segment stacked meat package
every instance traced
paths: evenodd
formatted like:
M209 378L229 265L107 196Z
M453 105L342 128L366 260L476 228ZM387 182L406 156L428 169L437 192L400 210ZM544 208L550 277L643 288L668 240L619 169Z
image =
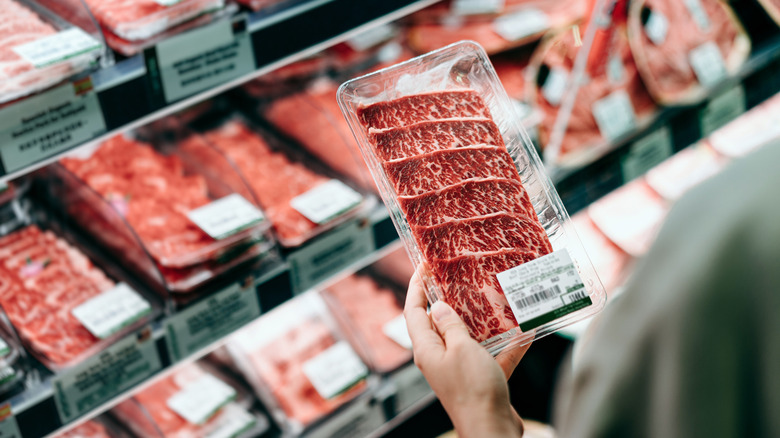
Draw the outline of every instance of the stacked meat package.
M227 347L237 367L251 384L261 399L285 430L295 433L302 431L366 392L368 369L340 333L318 294L309 292L288 301L230 337Z
M51 173L62 182L62 192L54 195L76 222L114 252L123 255L128 265L153 283L173 292L187 292L236 266L252 262L267 254L273 242L267 232L270 225L259 210L251 204L247 188L234 190L227 186L228 178L217 180L202 172L191 158L177 149L176 154L166 155L149 144L122 136L117 136L103 143L89 158L66 157ZM236 212L235 217L222 217L228 209ZM208 151L210 146L200 140L199 149ZM231 224L226 230L221 224ZM196 148L191 143L188 150ZM234 172L233 178L240 179Z
M88 420L62 433L55 435L54 438L130 438L129 434L105 416L105 415Z
M116 406L111 413L139 437L162 438L246 437L259 435L268 428L267 420L247 410L251 402L236 384L230 382L211 368L197 362L179 366L169 375Z
M547 318L541 307L526 306L537 298L521 287L510 303L498 275L553 252L553 243L548 235L556 237L562 252L581 259L575 264L583 282L564 289L554 285L548 295L573 306L556 314L583 311L569 317L596 311L603 302L603 290L575 235L568 233L568 216L556 212L549 203L558 196L540 169L538 159L516 117L514 107L504 91L483 50L472 43L463 42L341 85L339 101L372 171L395 224L416 264L423 265L423 276L431 301L444 300L458 312L474 337L495 353L508 346L527 342L550 331L550 326L536 323ZM561 300L560 295L575 293ZM517 310L523 315L518 321Z

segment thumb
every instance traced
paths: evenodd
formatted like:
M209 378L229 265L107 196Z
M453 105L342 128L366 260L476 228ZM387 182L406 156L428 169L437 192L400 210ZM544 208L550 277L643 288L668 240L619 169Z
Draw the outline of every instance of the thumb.
M438 301L431 306L431 314L435 327L444 340L446 345L450 346L454 343L470 340L470 337L468 329L459 316L451 307L442 301Z

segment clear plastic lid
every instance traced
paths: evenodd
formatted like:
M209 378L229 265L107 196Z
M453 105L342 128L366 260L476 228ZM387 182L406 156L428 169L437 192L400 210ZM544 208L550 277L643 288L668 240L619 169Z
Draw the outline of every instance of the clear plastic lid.
M605 292L569 220L565 210L517 116L516 109L503 88L484 50L474 42L461 42L341 85L339 102L412 261L420 269L430 303L444 298L465 320L473 336L495 354L510 346L525 344L597 312L605 304ZM544 275L544 284L525 285L525 275L537 268L545 272L545 260L567 272L566 281ZM540 296L544 305L528 307ZM503 287L511 288L512 298L509 302ZM519 329L517 313L523 321Z

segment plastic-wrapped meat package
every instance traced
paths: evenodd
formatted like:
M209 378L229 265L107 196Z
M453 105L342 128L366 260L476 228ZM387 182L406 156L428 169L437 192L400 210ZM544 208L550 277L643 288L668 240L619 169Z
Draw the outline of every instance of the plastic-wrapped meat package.
M707 142L703 142L682 150L647 172L645 179L648 185L667 201L672 202L676 201L692 188L717 173L725 167L727 160L720 156L709 146Z
M612 37L603 67L597 76L586 78L578 90L573 108L560 147L557 165L575 164L590 160L620 135L631 131L651 115L655 107L639 76L623 27L618 26ZM543 149L549 146L560 108L579 48L571 30L565 30L552 36L541 44L532 58L530 68L535 82L528 88L529 98L544 114L539 130L540 138ZM619 120L605 115L601 125L596 116L597 107L625 114L627 118Z
M49 231L43 231L34 224L0 238L0 304L29 350L45 363L54 368L62 368L75 362L100 342L70 311L87 300L113 288L115 284L85 256L80 251Z
M376 191L376 187L368 172L348 125L342 116L336 100L338 85L331 81L322 80L315 83L306 90L277 99L263 109L263 116L283 134L295 140L309 152L338 173L345 176L367 190Z
M341 406L354 399L366 391L365 370L341 369L351 375L339 393L322 395L307 374L307 365L337 348L348 347L335 328L324 304L316 293L307 293L285 303L238 332L229 341L227 346L236 364L280 424L298 432L327 416ZM350 367L345 361L332 366Z
M241 401L234 401L239 394L233 386L197 363L190 363L179 367L166 377L145 388L132 397L115 406L111 411L114 416L138 436L166 438L206 438L210 436L237 436L254 426L255 418L240 405ZM208 412L202 423L194 423L182 415L193 415L191 412L179 412L186 407L174 400L182 394L186 394L194 399L203 397L205 403L213 404L216 412ZM195 385L203 391L211 390L211 393L190 392ZM233 434L222 435L229 427Z
M170 6L165 6L161 2L153 0L84 0L100 24L122 39L133 41L146 39L163 32L177 25L224 6L225 0L182 0Z
M386 286L379 285L376 280L367 275L356 274L347 277L321 291L334 316L342 323L342 329L364 361L374 370L381 373L390 372L409 362L412 358L411 350L392 338L390 330L398 330L392 324L398 324L401 330L405 330L405 324L402 320L403 309L395 292ZM405 343L409 336L402 333L407 338L400 341Z
M780 137L780 96L776 96L756 107L712 133L709 138L709 143L718 153L731 158L742 157Z
M37 68L28 60L14 50L21 46L57 34L58 29L45 21L32 10L15 0L0 0L0 8L3 12L2 24L0 28L0 103L8 101L49 87L87 68L94 59L94 49L89 53L76 56L64 61ZM100 47L96 40L96 48Z
M605 287L610 297L626 278L627 269L631 262L631 257L609 240L595 225L584 211L572 217L572 221Z
M749 55L750 41L738 20L726 2L719 0L644 0L631 2L629 14L629 39L641 76L649 91L657 102L667 105L682 105L695 103L702 99L708 88L716 84L723 78L738 71Z
M285 152L274 150L262 136L252 130L244 123L236 119L203 134L205 139L229 158L239 170L253 191L254 196L268 217L281 244L290 247L299 245L325 229L326 223L335 224L337 220L342 219L355 212L362 201L323 224L316 223L306 216L294 206L294 199L332 180L326 176L316 172L300 161L293 160Z
M277 96L289 94L292 90L296 91L305 88L306 84L314 78L324 75L330 66L331 62L330 58L326 56L326 52L320 52L301 60L290 63L274 70L246 83L242 86L242 90L253 98L257 99L272 98Z
M651 247L669 209L668 205L642 180L636 180L611 193L593 204L588 208L587 213L591 220L608 238L625 252L634 257L639 257L645 254Z
M117 435L110 433L110 429L103 424L95 420L89 420L62 433L55 436L54 438L116 438Z

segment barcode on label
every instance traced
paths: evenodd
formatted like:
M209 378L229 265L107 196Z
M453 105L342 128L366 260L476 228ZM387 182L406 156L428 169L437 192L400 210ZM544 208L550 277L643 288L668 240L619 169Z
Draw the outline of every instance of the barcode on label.
M584 289L573 293L568 294L562 297L561 297L566 305L579 301L583 299L588 298L588 295Z
M515 306L519 309L522 309L536 304L540 302L545 301L558 297L560 294L560 287L556 285L550 288L526 297L521 298L514 301Z

